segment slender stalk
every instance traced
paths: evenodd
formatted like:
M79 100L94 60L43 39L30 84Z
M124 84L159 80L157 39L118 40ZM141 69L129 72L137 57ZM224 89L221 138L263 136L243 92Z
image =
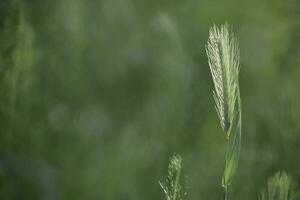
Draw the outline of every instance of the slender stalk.
M223 189L224 187L224 200L228 200L228 186L224 186Z
M226 169L226 165L227 165L230 152L230 144L229 137L226 137L227 141L227 145L226 156L225 163L225 167ZM222 186L224 190L224 200L227 200L228 198L228 189L229 185L225 184L223 180L222 181Z

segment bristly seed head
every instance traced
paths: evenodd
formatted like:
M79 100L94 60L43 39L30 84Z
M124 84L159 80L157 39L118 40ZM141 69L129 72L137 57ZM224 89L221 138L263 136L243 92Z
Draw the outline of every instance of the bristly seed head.
M229 25L225 24L219 28L215 25L210 29L208 42L206 46L206 50L208 57L208 61L211 73L213 78L214 86L213 96L215 101L215 105L223 130L228 138L229 136L231 127L233 123L234 118L237 113L237 108L236 103L238 98L239 82L239 70L240 58L239 47L236 39Z
M168 168L168 176L165 183L163 183L159 182L159 183L165 194L166 198L166 200L182 200L181 191L180 179L181 169L181 165L182 159L179 155L175 155L171 157L170 160Z
M262 192L260 200L289 200L291 196L291 185L292 181L290 177L284 172L277 172L273 177L269 179L266 187Z

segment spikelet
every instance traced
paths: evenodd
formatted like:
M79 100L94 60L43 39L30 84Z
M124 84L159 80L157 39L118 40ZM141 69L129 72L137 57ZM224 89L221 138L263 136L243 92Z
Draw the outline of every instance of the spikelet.
M221 125L226 136L229 137L230 132L234 119L234 118L237 113L237 107L236 105L238 97L239 83L238 76L239 78L239 64L240 62L239 47L236 39L228 24L220 26L220 29L215 25L210 29L208 43L206 46L206 50L208 58L208 61L214 84L214 88L213 95L215 101L215 105L220 121Z
M179 155L175 155L170 158L168 169L168 175L166 180L165 183L163 183L159 182L159 183L165 194L166 200L182 200L181 189L180 181L181 169L181 165L182 159Z
M291 181L289 176L284 172L279 172L269 179L266 187L262 192L260 200L288 200L290 199L291 185Z

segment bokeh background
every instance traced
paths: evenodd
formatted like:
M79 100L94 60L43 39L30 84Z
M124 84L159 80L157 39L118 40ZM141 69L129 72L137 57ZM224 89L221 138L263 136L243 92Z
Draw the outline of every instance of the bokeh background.
M220 25L227 21L233 26L241 47L241 75L240 80L243 110L242 148L239 169L230 192L231 199L253 200L257 198L268 177L280 170L285 170L300 184L300 2L296 0L184 0L0 0L0 199L6 200L37 199L58 200L62 199L79 200L142 200L165 199L157 182L166 177L168 158L176 152L183 157L183 182L188 200L220 199L222 193L221 182L226 144L214 107L212 92L213 85L209 70L205 49L209 27L214 23Z

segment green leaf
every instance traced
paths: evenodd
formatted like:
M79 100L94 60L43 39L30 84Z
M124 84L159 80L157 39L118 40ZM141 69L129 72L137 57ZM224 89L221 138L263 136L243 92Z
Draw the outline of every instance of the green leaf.
M240 152L241 146L241 116L239 116L238 125L237 123L236 131L233 143L231 148L227 155L226 163L223 176L222 183L224 187L226 187L231 184L233 178L236 173L238 165Z

